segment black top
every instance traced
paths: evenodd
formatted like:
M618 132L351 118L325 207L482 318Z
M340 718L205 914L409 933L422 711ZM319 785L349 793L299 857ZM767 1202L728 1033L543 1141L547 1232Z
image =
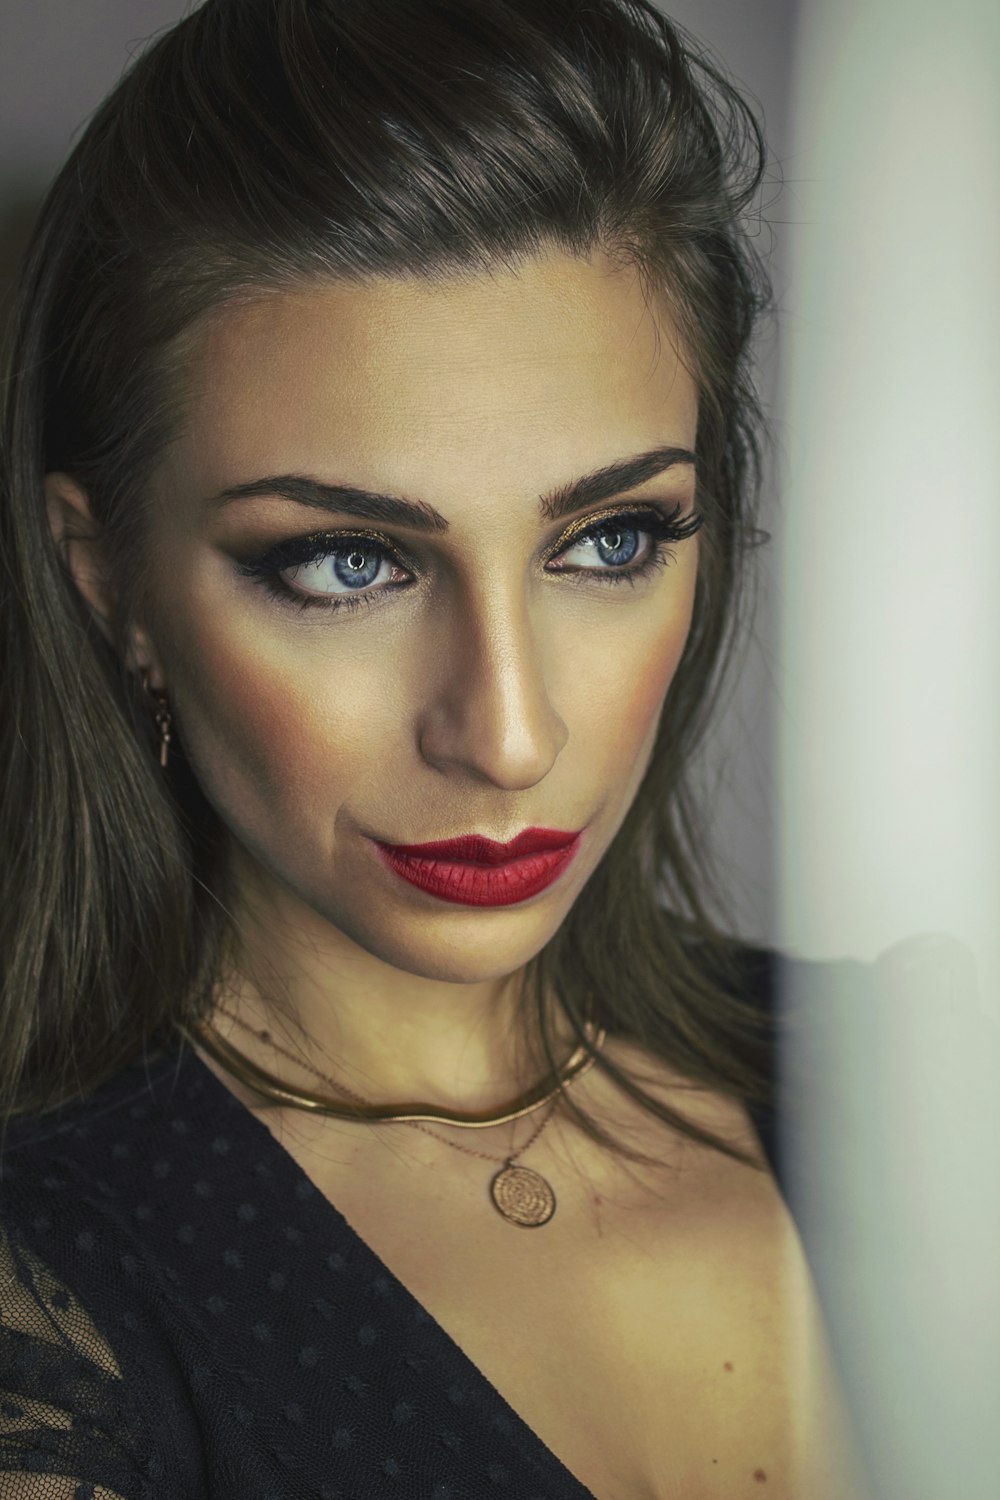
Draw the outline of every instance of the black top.
M16 1118L10 1123L0 1193L0 1470L32 1476L18 1494L92 1500L96 1484L118 1496L224 1500L364 1500L399 1495L411 1500L584 1500L589 1494L307 1177L291 1155L179 1038L149 1050L87 1099L45 1116ZM754 1121L779 1179L772 1120L757 1110Z

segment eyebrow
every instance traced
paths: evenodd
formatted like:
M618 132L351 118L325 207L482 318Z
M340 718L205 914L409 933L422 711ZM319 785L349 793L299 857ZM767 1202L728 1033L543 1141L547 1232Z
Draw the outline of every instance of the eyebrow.
M323 482L307 475L288 474L262 477L225 489L207 502L214 508L242 499L261 496L282 497L312 508L351 515L361 519L391 524L427 533L441 533L449 530L449 523L436 509L424 502L344 484ZM538 508L542 521L559 520L586 506L608 500L651 479L677 465L696 465L696 454L678 446L663 446L613 462L560 486L540 498Z

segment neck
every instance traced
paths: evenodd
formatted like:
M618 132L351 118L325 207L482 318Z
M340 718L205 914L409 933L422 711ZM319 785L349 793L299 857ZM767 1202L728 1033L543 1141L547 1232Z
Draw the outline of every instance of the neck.
M548 1068L531 1059L525 1025L534 1020L534 1006L525 1022L520 1007L524 970L470 983L412 974L385 963L314 914L272 898L266 903L255 902L250 922L245 916L240 928L240 944L217 991L217 1007L212 1021L215 1031L248 1058L294 1087L339 1097L306 1064L374 1106L416 1102L465 1115L497 1112L547 1080ZM576 1048L576 1036L564 1012L552 1002L549 1007L549 1022L557 1064L563 1064ZM266 1031L276 1047L231 1020L234 1016L255 1032ZM275 1047L284 1048L302 1061L294 1062Z
M495 978L447 974L447 964L461 962L445 954L442 974L414 974L373 953L243 856L234 856L227 902L237 917L238 940L217 998L221 1008L259 1031L267 1031L277 1044L370 1104L424 1103L464 1115L497 1112L551 1076L545 1061L533 1059L528 1030L536 1025L533 1006L523 1015L522 998L525 963ZM216 1012L216 1031L254 1062L294 1086L337 1095L313 1075ZM557 1065L564 1064L577 1047L576 1033L559 1005L550 1000L546 1013ZM379 948L390 957L397 946L404 961L412 952L412 937L386 926L379 930Z
M376 1105L425 1104L434 1110L452 1110L462 1115L497 1112L548 1081L544 1064L525 1071L527 1051L519 1036L511 995L499 997L472 1015L468 996L463 996L466 1013L458 1017L450 1010L412 1005L402 1022L379 1007L366 1004L363 1016L343 998L305 1008L300 1001L290 1010L265 998L260 988L246 977L235 973L221 992L213 1021L213 1030L246 1056L295 1088L338 1098L340 1085L348 1098ZM562 1066L577 1046L567 1022L555 1037L556 1064Z

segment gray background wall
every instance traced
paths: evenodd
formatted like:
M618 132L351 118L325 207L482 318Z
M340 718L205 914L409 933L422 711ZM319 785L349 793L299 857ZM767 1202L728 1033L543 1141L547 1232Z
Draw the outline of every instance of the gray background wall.
M0 7L0 299L4 296L43 189L73 144L77 132L143 41L193 8L184 0L2 0ZM711 811L711 845L730 905L732 926L744 936L773 943L776 931L775 824L775 746L777 579L771 548L763 548L758 558L758 601L754 630L732 675L732 685L698 770ZM794 165L788 159L786 139L796 0L679 0L661 8L708 46L761 106L774 165L763 195L762 248L768 253L780 309L784 287L783 230L794 214ZM779 377L780 342L773 327L761 340L760 385L766 407L773 408ZM776 446L760 522L770 532L780 525L782 432L776 425Z

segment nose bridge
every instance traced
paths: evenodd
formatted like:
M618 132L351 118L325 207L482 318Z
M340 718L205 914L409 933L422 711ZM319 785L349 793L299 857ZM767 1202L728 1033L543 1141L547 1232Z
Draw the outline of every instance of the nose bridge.
M547 773L566 740L568 729L551 702L544 649L523 586L513 579L499 585L495 575L486 586L469 582L455 593L445 627L447 639L431 674L433 687L429 690L419 738L424 759L440 768L460 766L480 778L510 789L534 785Z

